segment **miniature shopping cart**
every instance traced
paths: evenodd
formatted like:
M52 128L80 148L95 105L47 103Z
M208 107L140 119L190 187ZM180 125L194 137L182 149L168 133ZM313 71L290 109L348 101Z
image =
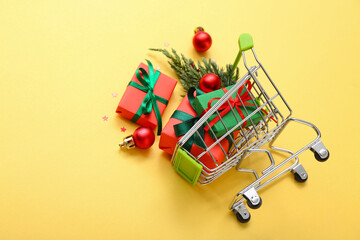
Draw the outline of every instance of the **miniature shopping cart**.
M205 185L210 183L233 167L240 172L249 172L255 175L256 180L239 192L231 203L229 208L237 217L240 222L249 222L250 214L245 205L245 200L250 208L255 209L261 207L262 201L257 192L266 185L288 172L293 173L297 182L306 182L308 175L297 157L307 149L312 151L318 161L326 161L329 157L329 152L320 139L321 135L319 129L311 123L291 117L292 111L288 104L258 59L254 50L252 37L248 34L242 34L239 38L240 50L234 64L235 69L242 56L247 73L219 100L202 116L199 120L178 142L172 158L173 167L181 176L191 183ZM302 123L316 131L316 138L308 144L296 152L274 146L274 142L290 122ZM245 118L240 118L235 115L236 109L232 107L229 101L235 95L240 99L239 88L245 89L253 102L257 104L255 110L248 111L244 105L243 109L247 113ZM242 160L254 152L263 153L269 158L271 164L259 173L253 169L246 169L241 167ZM206 146L201 154L194 156L183 146L195 133ZM230 114L234 114L236 122L234 127L228 128L222 119L219 108L227 103L231 108ZM215 114L226 130L226 134L216 137L209 123L209 118ZM214 144L207 145L198 130L204 126L209 126L208 130L214 138ZM219 165L209 150L219 145L225 156L224 161ZM212 158L216 167L211 169L198 160L205 154L209 154ZM280 152L290 155L284 160L275 162L273 153ZM220 143L225 138L229 139L232 146L227 152ZM252 60L256 66L249 67L245 55L246 53L253 56ZM250 117L260 112L261 120L256 123ZM252 85L251 89L244 87L250 81ZM244 122L250 123L245 127Z

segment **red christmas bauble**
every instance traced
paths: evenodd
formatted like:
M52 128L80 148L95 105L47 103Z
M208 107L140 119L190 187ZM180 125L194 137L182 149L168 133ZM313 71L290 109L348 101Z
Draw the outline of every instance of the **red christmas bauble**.
M136 146L137 147L144 149L148 148L152 146L155 140L155 135L152 129L151 129L147 127L140 127L136 129L133 134L133 138Z
M197 51L202 52L206 51L210 48L212 44L212 40L211 36L207 33L206 33L202 27L199 27L195 29L195 34L193 38L193 43L194 47Z
M200 88L203 92L207 93L221 88L221 80L216 74L212 73L207 73L201 78L200 83Z

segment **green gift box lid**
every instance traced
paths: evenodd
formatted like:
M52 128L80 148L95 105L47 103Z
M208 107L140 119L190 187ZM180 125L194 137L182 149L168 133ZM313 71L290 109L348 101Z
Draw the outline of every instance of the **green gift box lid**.
M237 123L243 119L236 108L233 108L236 115L230 110L226 115L222 117L224 124L219 120L211 127L216 136L219 137L223 135L227 132L226 128L229 130L234 127ZM216 98L220 98L224 96L226 90L230 90L234 85L225 88L213 91L199 96L194 100L193 104L194 110L199 114L203 114L204 110L208 109L208 104L212 99ZM246 101L248 103L255 104L253 105L241 106L239 107L245 117L245 118L249 115L256 110L259 104L251 99ZM255 124L259 123L262 118L261 111L257 111L250 119L248 119L245 127L251 126L251 120ZM209 117L208 122L209 123L217 116L216 112ZM246 88L244 87L240 95L240 96L246 93ZM216 99L211 102L211 106L212 106L220 99ZM236 93L231 96L234 100L236 97ZM236 130L240 130L239 126ZM228 105L228 102L224 103Z

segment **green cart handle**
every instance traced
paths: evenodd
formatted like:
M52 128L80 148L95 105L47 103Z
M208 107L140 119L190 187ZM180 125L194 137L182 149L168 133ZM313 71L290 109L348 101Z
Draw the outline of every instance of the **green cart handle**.
M239 35L238 45L239 43L239 48L240 48L234 63L233 65L233 69L236 69L242 55L242 51L245 51L250 49L253 48L253 40L251 35L246 33Z

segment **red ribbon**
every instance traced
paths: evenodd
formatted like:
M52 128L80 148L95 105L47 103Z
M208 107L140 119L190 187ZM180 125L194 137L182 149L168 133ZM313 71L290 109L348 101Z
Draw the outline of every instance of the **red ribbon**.
M231 108L236 109L242 119L245 119L245 116L240 107L246 108L244 107L247 106L256 106L255 104L246 102L250 100L254 101L249 94L252 88L252 83L248 80L239 88L238 93L235 98L235 101L231 96L223 105L218 108L219 114L204 128L205 132L209 130L209 126L212 127L220 120L220 117L224 117L225 115L231 111ZM222 98L214 98L208 102L208 109L204 110L203 114L207 112L212 106L211 105L214 100L218 100ZM243 93L245 94L241 94L244 88L245 86L248 90ZM243 123L242 127L244 128L247 124L247 120ZM263 109L261 109L265 114L265 115L269 114ZM225 87L224 89L223 89L226 94L227 90ZM271 118L272 120L276 122L272 117Z

